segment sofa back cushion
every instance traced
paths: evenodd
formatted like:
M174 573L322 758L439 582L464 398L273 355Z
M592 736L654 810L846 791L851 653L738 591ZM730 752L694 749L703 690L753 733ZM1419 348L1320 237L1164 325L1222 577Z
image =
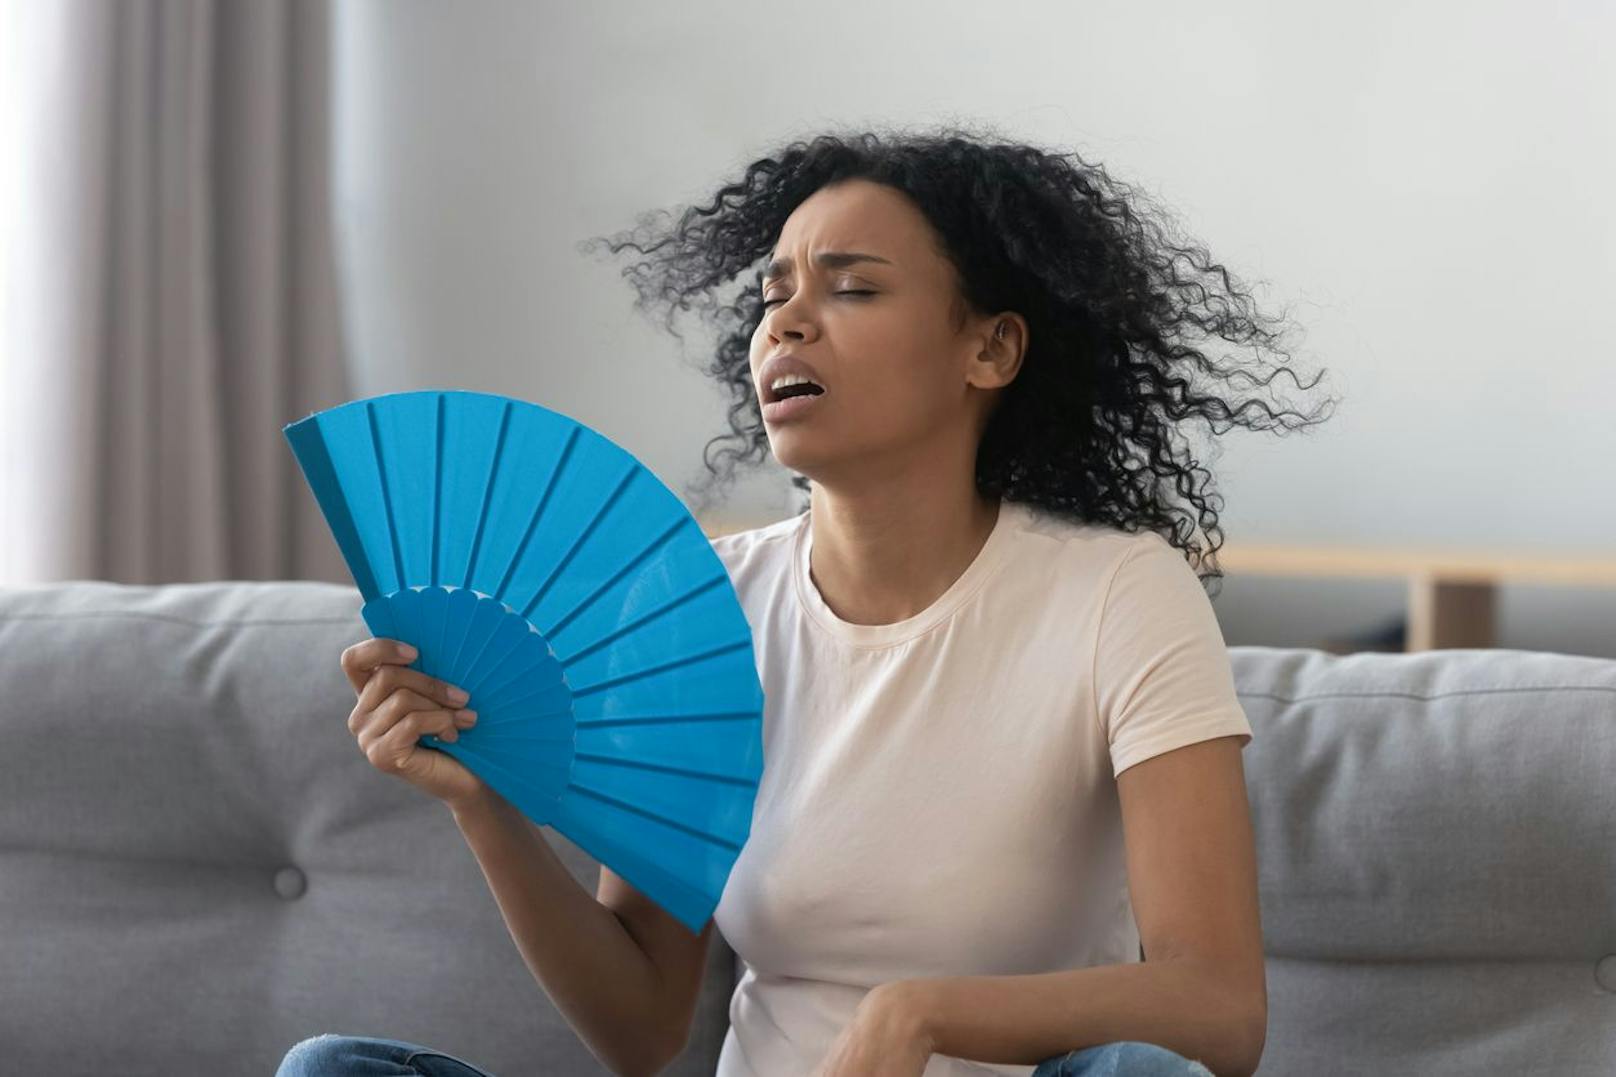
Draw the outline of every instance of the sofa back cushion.
M1336 655L1314 650L1238 646L1230 651L1238 691L1255 733L1243 756L1256 836L1269 996L1269 1032L1260 1073L1312 1074L1616 1073L1616 660L1502 648Z

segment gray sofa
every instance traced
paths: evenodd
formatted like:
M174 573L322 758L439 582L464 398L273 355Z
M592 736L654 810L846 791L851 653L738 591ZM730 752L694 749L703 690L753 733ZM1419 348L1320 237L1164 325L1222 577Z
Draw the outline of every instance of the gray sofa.
M270 1075L293 1043L326 1031L424 1042L507 1077L605 1072L550 1005L512 943L478 866L444 806L369 767L344 725L354 697L337 664L341 649L368 636L354 588L315 582L225 582L144 587L80 581L0 590L0 791L0 911L0 1071L19 1074ZM1257 834L1271 1016L1262 1075L1616 1074L1616 660L1497 649L1337 656L1310 649L1233 647L1230 657L1255 736L1244 757ZM724 1033L736 959L716 936L692 1040L669 1074L711 1074ZM548 827L543 831L592 893L597 865Z

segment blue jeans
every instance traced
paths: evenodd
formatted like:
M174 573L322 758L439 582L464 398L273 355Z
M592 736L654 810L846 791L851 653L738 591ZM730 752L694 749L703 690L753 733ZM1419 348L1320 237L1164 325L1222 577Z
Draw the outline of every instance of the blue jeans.
M489 1073L469 1063L433 1049L404 1041L328 1034L298 1042L285 1056L274 1077L493 1077ZM1139 1041L1117 1041L1080 1049L1042 1061L1031 1077L1215 1077L1207 1067L1160 1046Z
M287 1052L274 1077L429 1077L494 1077L470 1063L425 1046L398 1040L327 1034L300 1041Z
M1165 1047L1141 1041L1114 1041L1077 1050L1047 1059L1038 1064L1031 1077L1215 1077L1210 1069L1201 1063L1184 1057Z

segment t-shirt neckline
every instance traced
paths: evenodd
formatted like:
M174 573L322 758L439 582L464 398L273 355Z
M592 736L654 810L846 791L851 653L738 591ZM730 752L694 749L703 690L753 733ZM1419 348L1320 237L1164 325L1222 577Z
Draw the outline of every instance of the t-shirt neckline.
M810 558L812 539L811 509L802 512L795 532L793 550L793 578L800 603L812 621L830 634L848 643L861 646L885 646L909 640L929 630L951 615L970 598L1005 559L1013 531L1019 525L1024 505L1001 498L998 517L992 530L974 559L948 589L927 607L907 619L887 624L859 624L843 620L826 603L810 577Z

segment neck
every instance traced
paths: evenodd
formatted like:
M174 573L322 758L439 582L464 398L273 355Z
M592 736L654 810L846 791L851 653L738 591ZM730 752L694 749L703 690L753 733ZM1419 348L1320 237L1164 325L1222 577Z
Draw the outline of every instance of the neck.
M856 624L891 624L923 612L957 580L976 558L998 521L1001 499L983 497L973 485L929 488L896 496L891 491L832 492L816 483L811 487L810 522L812 532L809 573L824 602L843 620Z

